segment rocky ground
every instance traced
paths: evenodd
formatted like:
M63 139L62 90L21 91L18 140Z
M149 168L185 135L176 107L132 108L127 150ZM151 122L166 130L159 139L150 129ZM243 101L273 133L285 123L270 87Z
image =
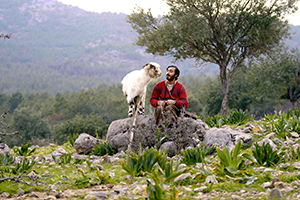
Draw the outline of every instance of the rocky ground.
M47 147L37 147L36 153L28 158L37 161L34 167L28 175L33 178L31 180L23 179L31 184L22 183L22 178L18 181L0 181L0 198L3 199L145 199L147 196L147 182L140 177L131 177L121 166L122 154L118 153L112 156L99 156L78 154L70 144L66 144L59 146L53 144ZM181 164L179 168L186 168L185 172L171 182L162 184L163 190L171 194L171 189L175 187L178 192L177 199L277 199L300 199L300 161L290 159L275 166L267 167L262 167L255 165L249 165L248 170L253 176L253 182L248 184L239 182L238 180L224 177L216 177L220 182L213 184L208 184L199 178L201 164L191 167ZM264 141L270 142L278 151L283 151L290 148L295 148L299 147L299 134L290 132L286 140L277 138L275 133L266 134L259 130L253 131L256 125L245 127L226 128L232 131L238 131L252 135L257 142ZM70 163L65 163L54 160L68 154L72 156ZM207 158L212 161L210 165L213 168L213 162L217 160L215 154ZM15 162L21 161L25 157L16 157ZM243 151L250 151L252 147L243 149ZM97 171L101 172L97 176ZM179 158L172 157L176 160ZM75 161L83 161L80 163Z

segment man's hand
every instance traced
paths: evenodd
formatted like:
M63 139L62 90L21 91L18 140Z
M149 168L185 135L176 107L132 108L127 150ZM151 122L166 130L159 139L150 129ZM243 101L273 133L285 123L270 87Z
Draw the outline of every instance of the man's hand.
M174 105L175 104L175 100L169 99L166 101L166 105Z
M165 103L168 101L158 101L157 105L158 103L158 106L163 106L164 108L167 104Z

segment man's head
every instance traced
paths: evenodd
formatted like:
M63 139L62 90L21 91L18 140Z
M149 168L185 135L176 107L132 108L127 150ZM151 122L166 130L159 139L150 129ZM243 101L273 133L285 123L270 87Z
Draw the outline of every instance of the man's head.
M180 70L175 66L173 65L169 65L171 66L168 66L166 70L167 70L166 77L167 80L170 81L174 80L174 77L176 81L177 80L180 74Z

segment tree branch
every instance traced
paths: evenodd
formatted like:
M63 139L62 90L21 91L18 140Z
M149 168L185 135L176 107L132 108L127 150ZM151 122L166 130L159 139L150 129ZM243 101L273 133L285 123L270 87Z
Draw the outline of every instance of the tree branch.
M8 180L12 180L19 183L24 183L28 185L31 185L32 182L39 183L47 185L48 184L42 181L36 180L39 178L37 177L26 175L23 173L21 175L12 177L8 177L2 178L0 179L0 183L5 181ZM23 180L23 177L25 177L31 180L32 181L31 183L29 183Z
M0 136L14 135L18 135L19 133L17 130L16 132L8 133L1 133L0 131Z

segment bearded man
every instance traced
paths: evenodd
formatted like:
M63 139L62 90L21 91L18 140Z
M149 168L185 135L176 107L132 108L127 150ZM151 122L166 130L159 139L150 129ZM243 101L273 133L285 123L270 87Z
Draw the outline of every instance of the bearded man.
M177 119L183 109L187 108L189 104L186 92L184 85L177 80L180 74L180 70L176 66L172 65L167 67L166 79L156 84L154 88L150 99L150 103L155 109L155 115L156 125L159 126L161 121L165 117L163 113L169 113L171 117L171 124L177 123Z

